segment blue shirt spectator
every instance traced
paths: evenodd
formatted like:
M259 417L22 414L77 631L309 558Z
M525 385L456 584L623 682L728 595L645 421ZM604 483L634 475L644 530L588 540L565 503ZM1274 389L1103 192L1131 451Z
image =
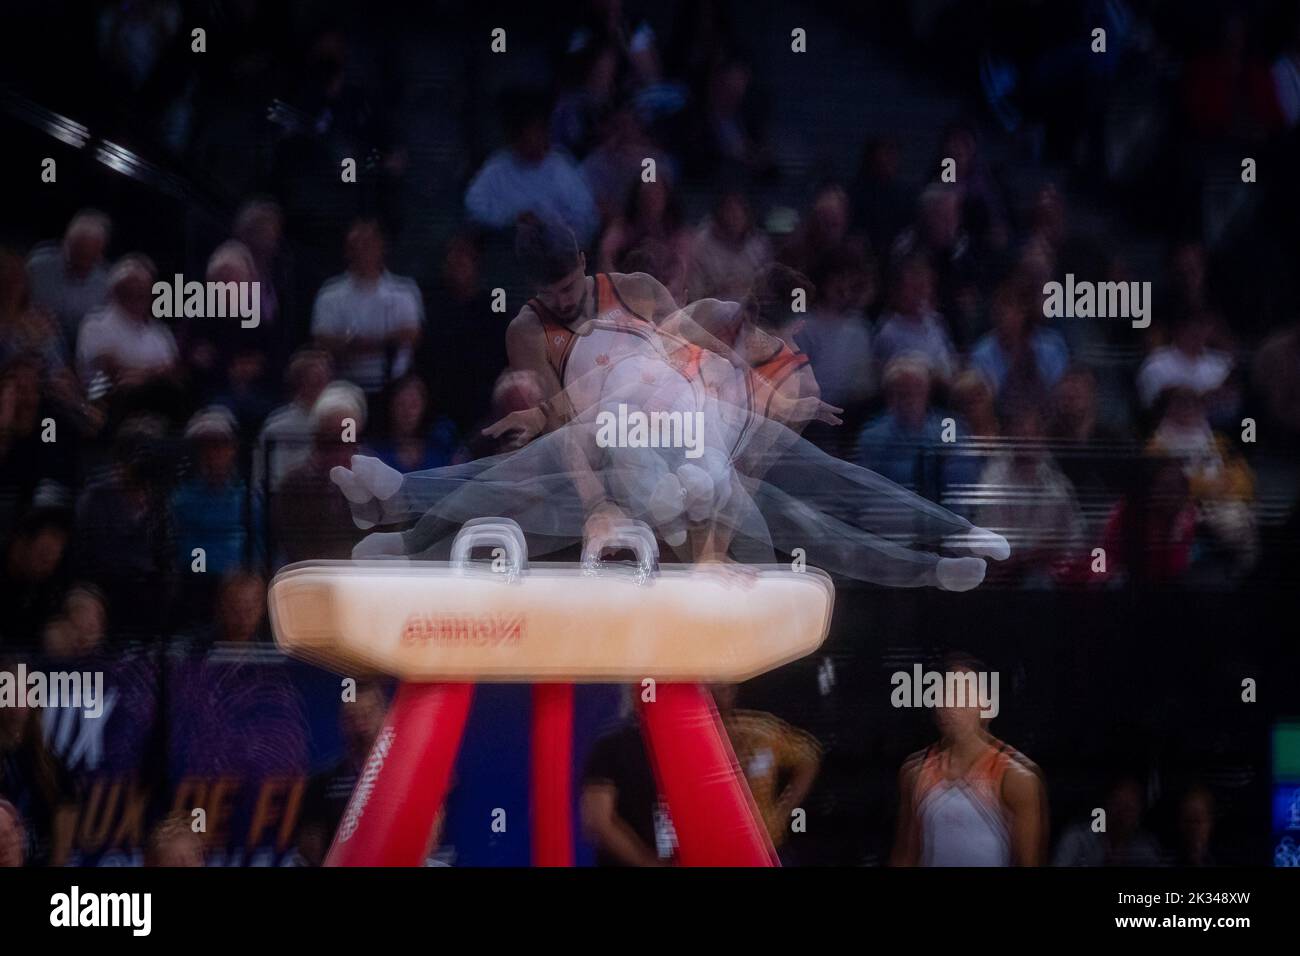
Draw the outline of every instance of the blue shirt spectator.
M570 157L550 144L547 115L543 105L530 98L508 109L507 123L512 132L510 145L493 153L471 180L465 198L466 211L472 222L495 229L511 228L520 214L530 211L542 218L560 219L570 226L582 247L589 246L599 225L597 209L587 182Z
M971 353L971 365L985 375L999 401L1034 404L1045 401L1067 370L1070 360L1069 350L1064 337L1056 331L1034 323L1031 318L1031 298L1023 288L1012 281L999 286L993 296L990 309L994 329L978 340Z
M197 413L186 428L186 437L196 444L196 472L177 486L171 498L178 566L183 572L193 569L194 549L203 548L205 572L215 578L249 564L255 556L250 553L249 530L261 527L261 507L237 472L238 450L233 416L225 408L214 406Z

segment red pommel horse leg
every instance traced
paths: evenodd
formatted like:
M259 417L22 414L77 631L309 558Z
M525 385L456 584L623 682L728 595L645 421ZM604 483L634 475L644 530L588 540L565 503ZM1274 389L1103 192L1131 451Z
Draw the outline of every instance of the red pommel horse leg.
M472 699L473 683L402 683L366 761L326 859L325 866L422 866L429 851L436 817L444 801Z
M531 811L532 861L535 866L569 867L574 865L573 803L572 790L574 694L573 684L534 684L533 691L531 742Z
M667 803L678 841L680 864L687 866L738 866L759 867L780 865L710 696L703 686L695 684L658 683L654 702L638 702L645 738L659 788Z

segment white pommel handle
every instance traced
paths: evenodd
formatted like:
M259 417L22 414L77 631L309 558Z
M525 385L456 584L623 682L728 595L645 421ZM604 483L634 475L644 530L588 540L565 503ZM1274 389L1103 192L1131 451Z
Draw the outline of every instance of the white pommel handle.
M450 559L451 566L459 573L463 573L470 568L470 554L474 548L497 545L504 549L507 563L505 579L514 583L527 568L527 545L521 527L510 518L477 518L467 522L458 533L452 544Z
M658 546L653 532L644 522L628 519L612 522L607 532L590 537L585 541L582 556L582 566L585 574L592 575L600 573L602 566L602 557L607 550L626 548L634 552L637 559L636 583L645 584L652 575L658 571Z

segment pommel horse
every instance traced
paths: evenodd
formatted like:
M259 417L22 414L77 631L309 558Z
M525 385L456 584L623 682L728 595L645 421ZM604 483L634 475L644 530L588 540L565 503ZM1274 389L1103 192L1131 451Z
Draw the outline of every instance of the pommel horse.
M681 866L770 866L779 864L704 682L740 682L816 651L828 634L835 588L824 571L767 565L754 568L754 582L747 589L691 565L658 565L657 543L647 525L623 521L605 539L585 541L581 563L528 566L525 539L518 525L508 519L478 519L465 524L453 543L450 561L322 561L293 564L274 576L268 603L275 639L286 652L345 675L391 675L401 682L384 725L375 741L326 858L327 866L420 866L431 847L436 816L446 796L476 682L533 683L530 790L533 865L572 866L573 684L654 682L653 701L638 694L639 714L652 768L676 830ZM637 558L635 569L602 560L612 550L631 550ZM472 550L493 547L492 563L470 560Z

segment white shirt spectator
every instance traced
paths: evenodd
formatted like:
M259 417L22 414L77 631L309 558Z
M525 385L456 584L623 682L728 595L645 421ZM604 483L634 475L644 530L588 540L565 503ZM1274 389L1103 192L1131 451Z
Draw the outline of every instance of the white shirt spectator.
M365 344L348 345L339 356L339 374L371 394L380 391L388 382L408 372L413 357L410 346L397 346L391 340L403 332L418 331L425 321L420 290L413 280L384 271L374 283L361 283L348 273L329 279L317 294L313 312L312 332L315 336L344 340L356 338L367 340Z
M580 245L585 247L591 242L599 225L597 210L587 183L576 166L563 152L552 148L539 163L523 163L512 149L504 148L492 154L472 180L466 193L465 204L470 219L485 226L500 229L512 226L520 214L531 210L540 217L563 220L573 231Z
M87 380L98 362L106 360L125 370L144 372L163 371L174 365L178 357L177 347L171 331L163 322L150 318L143 323L126 315L116 305L111 305L86 317L80 327L76 348L76 361L79 372Z
M1194 357L1173 346L1167 346L1155 350L1140 367L1137 378L1138 393L1144 407L1151 407L1165 389L1176 386L1185 386L1202 395L1216 390L1226 382L1234 364L1229 356L1219 351L1208 349Z

